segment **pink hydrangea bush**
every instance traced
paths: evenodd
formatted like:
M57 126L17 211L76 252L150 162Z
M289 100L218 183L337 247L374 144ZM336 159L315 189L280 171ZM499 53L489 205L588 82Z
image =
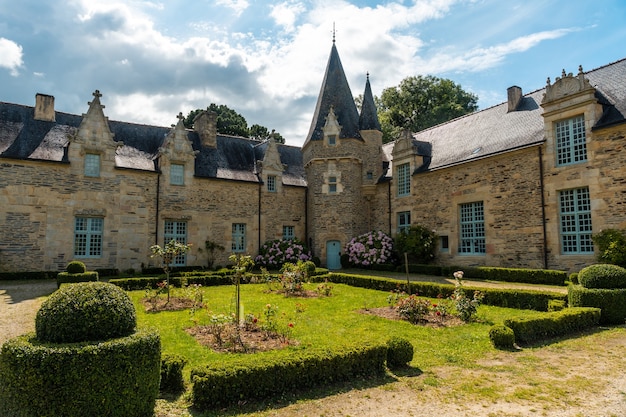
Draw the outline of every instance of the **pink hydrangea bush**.
M276 239L264 243L261 248L259 254L255 259L256 265L272 270L278 270L286 263L296 263L299 261L306 261L311 260L312 256L305 244L297 239Z
M381 231L373 231L361 235L354 238L347 243L345 247L345 253L348 257L349 263L354 266L367 268L373 265L391 263L393 259L393 239Z

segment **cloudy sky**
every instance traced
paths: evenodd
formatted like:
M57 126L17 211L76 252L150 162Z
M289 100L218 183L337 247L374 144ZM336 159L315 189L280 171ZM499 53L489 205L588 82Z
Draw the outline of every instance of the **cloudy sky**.
M33 106L36 92L55 96L56 110L78 114L85 113L94 90L100 89L106 114L110 119L164 126L174 124L178 113L222 103L242 114L250 125L257 123L280 132L291 145L301 145L306 137L332 43L334 22L336 29L336 44L354 96L362 93L368 71L375 96L409 76L430 75L451 79L478 96L480 109L501 103L506 100L506 87L518 84L526 93L543 87L547 77L559 77L562 69L575 73L580 64L586 71L626 57L626 3L622 0L392 0L384 1L348 0L268 1L246 0L56 0L0 0L0 101Z

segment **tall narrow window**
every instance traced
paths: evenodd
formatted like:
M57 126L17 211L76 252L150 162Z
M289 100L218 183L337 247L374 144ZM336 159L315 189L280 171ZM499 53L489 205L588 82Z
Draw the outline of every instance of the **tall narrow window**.
M397 170L397 196L405 196L410 195L410 164L408 163L398 165Z
M176 240L178 242L182 244L187 244L187 223L183 221L166 221L164 231L164 244L166 244L172 240ZM172 262L172 265L177 266L184 266L186 263L186 254L182 253L175 258Z
M272 175L268 175L267 178L267 191L270 192L276 192L276 176Z
M89 153L85 154L84 165L85 163L84 170L84 175L91 177L100 177L100 154L91 154Z
M591 216L591 209L589 189L585 187L582 188L559 191L560 230L562 251L565 254L593 253L592 229Z
M170 165L170 184L175 185L184 185L184 165L180 164L174 164L174 163Z
M103 218L77 217L75 219L74 244L74 256L81 258L98 258L102 256L103 224Z
M397 223L397 227L398 233L406 232L408 233L411 224L410 211L405 211L403 212L399 212L397 216L398 221Z
M295 235L294 226L283 226L283 240L291 240L295 238Z
M337 193L337 177L333 176L329 176L331 177L328 177L328 190L329 194L332 194Z
M233 252L238 253L245 252L246 248L246 225L239 223L232 223L232 246L231 248Z
M565 165L579 162L583 162L587 160L585 127L584 116L579 116L561 121L555 123L555 133L557 157L557 165Z
M484 210L483 201L460 205L460 241L459 254L486 254L485 236L484 215Z

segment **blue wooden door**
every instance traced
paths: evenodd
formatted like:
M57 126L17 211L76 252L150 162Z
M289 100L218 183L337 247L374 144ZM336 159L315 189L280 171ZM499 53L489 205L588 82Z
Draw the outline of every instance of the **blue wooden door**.
M335 240L330 240L332 241L327 241L326 245L326 249L327 267L330 270L334 270L341 269L341 262L340 257L341 245L339 241Z

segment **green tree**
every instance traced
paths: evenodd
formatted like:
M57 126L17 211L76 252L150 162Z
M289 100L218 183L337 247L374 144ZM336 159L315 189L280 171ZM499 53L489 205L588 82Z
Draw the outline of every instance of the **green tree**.
M152 245L150 248L152 258L156 257L161 259L161 265L166 275L167 302L169 303L170 299L170 277L171 265L176 257L190 250L191 246L190 244L184 244L172 238L164 247L157 245Z
M248 128L247 120L239 113L225 105L218 105L212 102L205 110L199 109L190 111L183 121L184 126L189 129L193 128L193 120L203 111L214 111L217 115L217 133L261 140L267 139L271 134L278 143L285 143L284 139L279 133L274 131L270 132L267 127L261 125L255 124Z
M411 263L426 264L434 260L437 246L437 234L425 227L420 225L411 225L408 230L404 230L395 237L394 242L394 246L400 257L406 252Z
M417 132L472 112L478 109L477 101L478 97L472 93L464 91L461 86L448 79L443 79L429 75L425 76L407 76L398 86L384 89L380 97L374 97L383 133L383 143L389 142L396 139L402 130L407 128L413 132Z

